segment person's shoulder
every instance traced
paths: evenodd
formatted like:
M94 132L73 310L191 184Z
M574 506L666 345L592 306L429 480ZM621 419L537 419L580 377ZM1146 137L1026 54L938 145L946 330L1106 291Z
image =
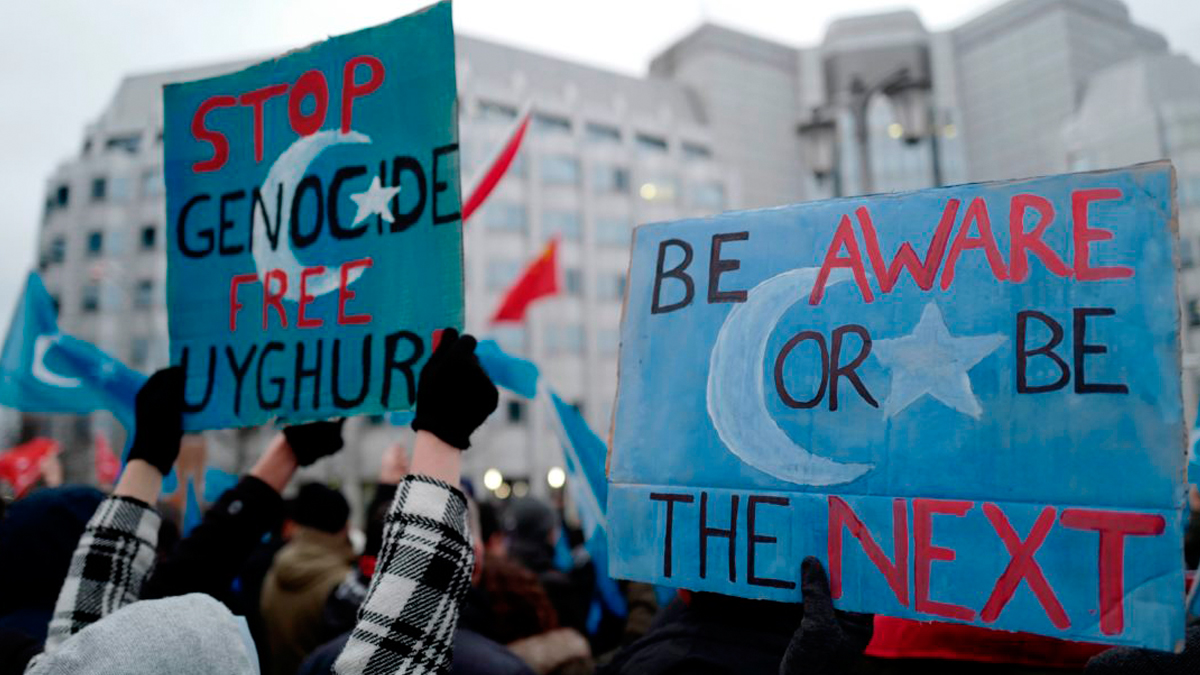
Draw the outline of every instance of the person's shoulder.
M534 671L505 646L469 629L460 628L455 631L453 657L451 675L533 675Z

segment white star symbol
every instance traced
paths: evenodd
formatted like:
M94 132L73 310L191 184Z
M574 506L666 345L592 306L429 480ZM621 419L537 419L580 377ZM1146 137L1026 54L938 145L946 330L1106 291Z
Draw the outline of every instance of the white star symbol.
M350 195L351 199L357 204L358 208L355 219L351 225L353 227L372 215L381 215L385 222L392 223L394 219L388 203L401 191L401 186L389 187L382 187L380 177L376 176L367 191Z
M892 371L891 387L884 404L884 417L893 417L926 393L955 410L979 419L983 410L973 392L968 371L1008 339L1004 334L958 337L950 335L939 308L931 301L924 309L920 320L910 335L898 338L875 340L871 350L880 363Z

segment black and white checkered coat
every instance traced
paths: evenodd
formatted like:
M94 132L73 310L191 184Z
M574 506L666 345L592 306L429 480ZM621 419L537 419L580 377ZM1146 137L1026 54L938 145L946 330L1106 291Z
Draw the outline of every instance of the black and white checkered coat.
M98 508L89 521L72 557L67 576L58 597L45 644L45 652L50 652L71 636L104 617L139 599L143 583L154 567L160 518L158 513L139 500L120 496L109 496Z
M385 524L384 543L366 599L359 611L357 623L335 665L337 675L375 675L449 673L453 641L460 605L469 587L474 558L468 533L466 500L462 493L445 483L425 476L409 476L399 485Z

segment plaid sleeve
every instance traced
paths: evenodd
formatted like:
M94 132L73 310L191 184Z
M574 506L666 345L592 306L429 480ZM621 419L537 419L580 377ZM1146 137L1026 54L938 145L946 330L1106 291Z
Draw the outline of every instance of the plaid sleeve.
M470 585L473 557L467 526L467 504L461 492L445 483L425 476L409 476L400 484L387 518L383 549L355 627L334 668L337 675L361 675L450 673L453 639L460 605Z
M99 507L88 523L76 547L48 629L45 652L51 651L69 637L105 616L137 600L143 583L154 565L160 517L153 509L139 500L118 496L109 496Z

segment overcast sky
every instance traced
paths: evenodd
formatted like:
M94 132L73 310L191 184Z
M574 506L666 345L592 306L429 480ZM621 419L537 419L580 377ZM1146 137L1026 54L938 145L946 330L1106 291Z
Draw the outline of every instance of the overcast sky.
M123 75L273 53L389 20L426 4L429 0L204 0L17 0L7 3L0 26L0 69L6 94L0 98L0 122L4 146L0 156L0 326L9 317L20 292L22 279L35 260L34 250L46 178L57 163L78 153L84 125L100 113ZM456 30L533 50L633 74L642 74L652 56L705 20L794 45L818 43L826 23L837 16L909 6L918 10L929 29L945 29L1000 3L996 0L661 0L455 0ZM1200 60L1200 3L1193 0L1127 0L1136 21L1166 34L1173 48Z

